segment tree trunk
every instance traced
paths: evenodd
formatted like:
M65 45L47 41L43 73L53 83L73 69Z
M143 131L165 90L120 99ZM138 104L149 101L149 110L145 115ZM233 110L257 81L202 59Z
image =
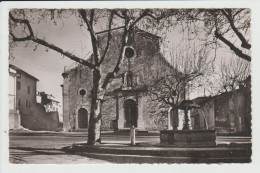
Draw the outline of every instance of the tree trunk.
M94 69L96 70L93 70L93 87L91 91L91 106L89 122L88 135L88 145L97 145L101 143L101 115L102 99L104 98L100 98L99 99L98 94L100 91L100 83L101 77L100 72L98 69Z
M172 124L173 130L177 130L179 121L178 114L178 109L176 107L172 107Z
M182 131L183 130L190 130L189 123L188 110L189 109L185 109L184 112L184 123Z

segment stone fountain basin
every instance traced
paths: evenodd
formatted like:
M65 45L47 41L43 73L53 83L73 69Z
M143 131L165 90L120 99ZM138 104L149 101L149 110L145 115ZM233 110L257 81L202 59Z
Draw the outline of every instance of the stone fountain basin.
M199 130L164 130L160 131L160 138L161 144L176 146L181 147L185 147L189 146L191 147L195 146L200 147L212 147L216 146L216 135L215 130L207 130L201 129Z

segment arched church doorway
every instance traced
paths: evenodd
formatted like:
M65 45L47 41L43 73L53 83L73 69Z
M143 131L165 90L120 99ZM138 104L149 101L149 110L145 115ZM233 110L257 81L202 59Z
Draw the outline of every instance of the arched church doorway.
M78 111L78 128L88 128L88 113L86 109L82 108L81 107Z
M124 113L125 117L124 126L126 128L133 127L131 126L137 127L137 123L138 115L137 105L135 101L130 99L124 102Z

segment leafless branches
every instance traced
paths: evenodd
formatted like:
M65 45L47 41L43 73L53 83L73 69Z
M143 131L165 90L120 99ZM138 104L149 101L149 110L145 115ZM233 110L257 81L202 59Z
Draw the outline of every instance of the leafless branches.
M220 40L226 45L239 57L248 61L251 61L251 56L244 53L243 52L241 48L243 48L250 50L251 46L249 42L245 37L245 36L250 37L249 29L250 25L250 14L249 12L245 13L241 13L244 11L250 11L250 9L218 9L220 10L211 11L212 16L213 14L215 31L214 33L215 37ZM233 41L230 40L236 40L241 42L241 47L240 49L237 44L231 42ZM245 30L244 35L242 34L241 30ZM244 23L247 23L245 28L243 27ZM239 26L235 26L235 22L237 25ZM242 18L246 17L246 19Z
M10 18L13 22L23 24L27 27L29 31L29 35L25 37L19 38L15 36L12 32L12 30L10 30L10 34L12 37L14 42L15 41L19 41L19 42L23 41L27 41L29 40L44 46L49 48L77 62L87 66L94 70L95 66L89 62L78 57L67 51L65 51L62 49L53 44L49 43L46 41L42 39L40 39L35 36L34 37L34 33L29 21L25 19L19 19L14 17L10 11L9 16Z
M222 45L226 45L231 50L239 57L248 61L251 61L250 50L251 46L250 41L250 22L251 18L250 13L250 9L176 9L177 13L172 13L168 12L166 16L161 20L164 22L164 26L170 29L172 27L177 25L175 23L183 28L183 32L188 32L190 36L189 40L190 39L198 39L205 43L205 45L217 44ZM241 43L239 46L239 41ZM216 41L220 40L220 42Z
M251 70L250 67L250 63L244 60L240 59L232 58L233 60L228 62L224 60L221 63L219 69L218 77L218 81L220 86L220 92L222 91L227 92L232 91L236 89L238 89L239 86L243 86L245 85L245 81L250 74Z
M209 59L208 54L205 48L201 47L201 48L195 45L188 44L183 46L179 49L175 48L171 54L172 66L174 70L169 74L158 79L154 81L152 85L148 89L151 98L158 101L169 105L175 109L182 100L185 99L186 92L191 92L192 88L190 87L192 82L194 88L195 86L200 85L196 79L203 77L206 73L209 68L209 63L210 63ZM189 90L186 89L189 85Z

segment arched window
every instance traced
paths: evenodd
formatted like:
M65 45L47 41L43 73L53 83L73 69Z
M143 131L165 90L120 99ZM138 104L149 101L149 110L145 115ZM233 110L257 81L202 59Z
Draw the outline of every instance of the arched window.
M131 87L133 83L132 82L132 74L131 73L127 74L126 78L127 86L127 87Z

